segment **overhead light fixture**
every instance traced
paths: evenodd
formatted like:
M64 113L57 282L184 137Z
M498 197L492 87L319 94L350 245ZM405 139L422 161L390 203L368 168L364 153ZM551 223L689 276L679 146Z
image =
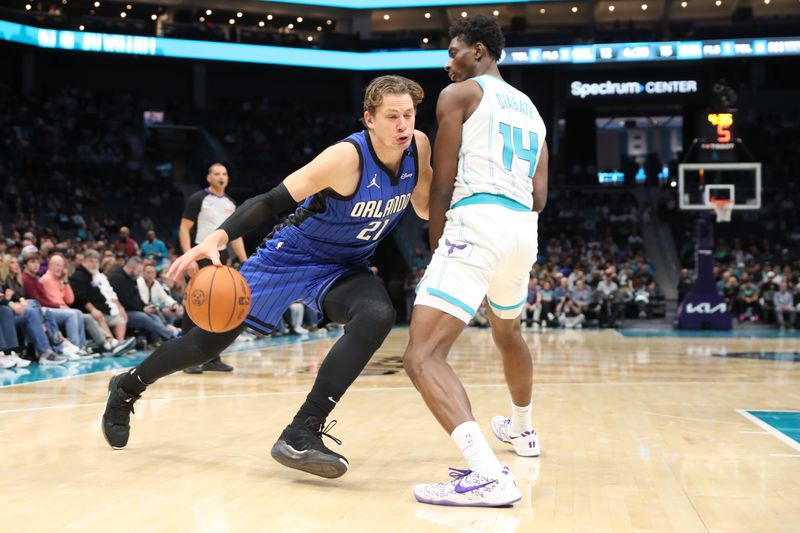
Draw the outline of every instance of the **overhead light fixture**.
M295 27L293 23L289 23L287 26L287 28L291 30L291 29L295 29L293 28Z
M540 8L539 12L540 14L544 14L546 13L546 9L544 8Z
M258 25L259 27L263 27L265 26L265 22L263 21L259 21Z
M384 20L388 20L390 19L390 15L388 14L384 14L383 17Z
M243 13L241 12L237 12L236 17L239 18L243 17Z
M321 32L323 28L321 26L317 26L316 29L316 31Z
M302 23L303 21L303 17L297 17L297 19L296 19L298 23Z
M333 24L333 21L331 19L327 19L329 20L326 20L326 25L330 25L329 26Z
M133 6L131 4L127 4L126 7L127 10L131 10Z
M93 4L95 8L100 7L100 3L99 1L95 1L94 4Z
M268 14L267 16L267 20L271 21L272 19L273 21L273 16L272 14Z
M313 36L308 36L307 39L308 42L312 42L314 40Z
M688 5L689 4L685 1L682 1L680 5L681 5L682 8L686 8Z
M498 17L500 13L499 10L494 10L493 12L493 16Z
M85 27L84 25L80 25L79 28L80 31L84 31Z
M428 44L429 43L429 39L428 37L424 37L422 40L422 41L424 44Z
M615 6L613 5L609 5L608 10L610 12L614 12L615 8Z
M722 5L722 1L720 0L716 0L715 3L716 6L719 7Z
M207 9L205 12L206 15L208 16L212 15L213 11L211 9Z
M127 14L126 12L121 12L120 15L121 18L126 18Z
M153 20L153 21L157 20L158 16L156 14L152 14L151 16L151 20Z
M573 6L572 8L571 6L571 11L572 13L576 13L578 12L578 8L577 6Z
M204 16L200 16L202 17L199 17L199 21L201 22L205 22L205 20L206 20Z
M235 24L236 20L232 18L230 19L229 20L229 24L231 25Z
M32 8L31 4L26 4L25 7L26 10L31 10Z
M469 15L468 14L466 11L462 11L461 13L461 17L464 18L465 18Z
M642 10L645 11L648 9L648 5L646 4L642 4L641 7Z
M430 12L426 12L424 15L424 16L426 19L430 19L431 18L431 14Z

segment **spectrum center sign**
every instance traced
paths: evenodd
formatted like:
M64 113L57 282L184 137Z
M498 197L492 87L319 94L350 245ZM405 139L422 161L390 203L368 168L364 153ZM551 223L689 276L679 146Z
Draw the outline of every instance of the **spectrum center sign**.
M570 95L583 99L590 97L613 96L656 95L677 94L694 94L698 92L698 82L694 80L655 80L642 82L634 81L619 82L607 80L608 81L595 83L591 82L573 81L570 85Z

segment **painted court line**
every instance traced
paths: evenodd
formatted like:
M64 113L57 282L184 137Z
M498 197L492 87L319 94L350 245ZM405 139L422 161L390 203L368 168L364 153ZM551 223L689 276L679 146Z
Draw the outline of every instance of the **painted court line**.
M756 417L745 410L741 409L736 409L735 411L744 417L760 427L797 451L800 452L800 443L798 443L783 433L779 431L767 423Z

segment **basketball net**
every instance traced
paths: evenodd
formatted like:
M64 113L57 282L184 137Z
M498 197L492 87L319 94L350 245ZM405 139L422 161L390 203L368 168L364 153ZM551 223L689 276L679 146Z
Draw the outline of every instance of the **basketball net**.
M733 209L731 201L726 199L708 199L716 215L716 220L718 223L723 222L730 222Z

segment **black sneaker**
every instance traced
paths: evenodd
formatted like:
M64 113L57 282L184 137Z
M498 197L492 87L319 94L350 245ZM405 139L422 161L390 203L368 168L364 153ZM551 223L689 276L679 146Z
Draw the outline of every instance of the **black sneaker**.
M202 374L203 372L203 367L201 366L190 366L192 367L185 368L183 371L184 373L193 374Z
M202 371L225 372L230 372L234 370L233 367L222 362L220 358L216 358L209 361L202 365Z
M315 417L308 417L302 426L289 425L284 430L278 440L271 449L271 456L282 465L326 478L336 478L341 476L349 469L349 463L345 457L327 448L322 441L323 434L341 446L341 441L327 432L336 424L335 420L323 429L325 421Z
M142 395L131 395L122 389L118 384L126 373L122 373L112 377L109 383L108 390L109 390L106 408L102 418L102 429L104 437L110 446L115 449L121 449L125 447L129 439L130 427L130 414L134 412L134 404Z

